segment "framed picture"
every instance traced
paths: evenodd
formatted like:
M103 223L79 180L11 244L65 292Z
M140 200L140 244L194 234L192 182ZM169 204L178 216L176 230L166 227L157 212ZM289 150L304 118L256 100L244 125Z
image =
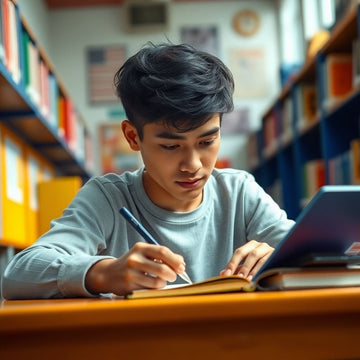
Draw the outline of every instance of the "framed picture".
M181 42L191 45L200 51L204 51L212 54L218 57L218 32L216 26L193 26L189 27L181 27Z
M224 135L245 134L249 133L250 129L250 108L239 108L241 109L236 109L229 113L225 113L223 114L221 130L221 134Z
M263 49L259 48L244 48L242 49L235 49L231 50L231 69L234 77L235 85L235 90L234 94L236 98L261 98L268 95L266 70L265 54Z
M114 76L117 71L123 64L126 58L126 51L124 46L110 46L108 47L100 46L98 47L92 47L88 48L86 53L89 99L90 104L101 104L118 103L119 99L117 98L113 81Z

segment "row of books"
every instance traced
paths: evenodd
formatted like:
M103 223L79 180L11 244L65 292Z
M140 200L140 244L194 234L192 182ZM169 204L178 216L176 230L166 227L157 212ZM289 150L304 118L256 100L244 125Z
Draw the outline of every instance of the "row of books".
M280 147L289 143L292 139L294 135L294 130L300 134L306 131L310 127L318 122L320 117L320 111L318 89L314 79L313 81L306 81L297 83L293 87L293 93L289 92L287 96L276 106L263 117L262 122L262 140L260 157L266 158L271 157ZM353 43L353 53L333 53L327 54L322 65L323 77L323 94L322 105L326 111L329 111L354 92L360 86L360 42L357 38ZM250 163L256 163L256 160L250 159ZM250 144L251 147L254 148L254 144Z
M14 0L0 0L0 61L11 75L16 87L27 96L28 103L33 105L45 125L57 137L65 141L75 157L80 163L85 163L86 153L85 143L88 133L84 122L66 91L57 77L50 62L24 19L20 15L18 7Z
M329 184L335 185L342 184L353 184L360 185L360 139L353 139L350 144L349 150L344 152L329 160L328 164L329 168Z
M284 98L279 107L275 108L264 117L262 123L262 152L259 156L267 158L272 156L281 146L285 146L291 142L294 136L294 127L299 134L304 131L309 127L316 123L319 116L317 104L317 90L315 84L311 83L299 83L294 88L294 97L288 96Z
M302 168L301 194L301 198L302 206L308 203L309 200L317 193L320 188L326 184L325 163L323 159L312 159L304 164Z
M37 152L4 125L0 123L0 161L1 165L0 192L0 212L1 216L0 229L0 245L13 247L21 249L30 245L44 232L49 228L50 220L59 216L63 210L81 186L81 177L57 177L56 169ZM54 182L62 186L54 186Z
M305 207L322 186L326 185L326 183L332 185L355 184L360 185L360 139L356 138L351 141L349 150L342 153L328 160L329 174L329 178L327 183L326 179L325 163L324 159L318 158L310 160L302 165L301 180L301 193L300 195L301 207ZM283 204L282 191L282 180L278 177L266 190L279 204Z

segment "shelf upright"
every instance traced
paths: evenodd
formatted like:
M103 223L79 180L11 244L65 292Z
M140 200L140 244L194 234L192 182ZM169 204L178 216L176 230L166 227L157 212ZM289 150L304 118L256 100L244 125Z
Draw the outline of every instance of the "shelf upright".
M301 178L300 153L297 138L297 128L298 104L296 100L296 84L292 84L289 94L292 104L291 118L292 138L291 144L289 146L289 153L286 157L286 162L283 163L288 165L282 170L283 174L281 177L289 179L284 182L284 202L285 208L290 216L294 219L296 218L300 211L299 202L301 191ZM289 176L291 173L291 179Z

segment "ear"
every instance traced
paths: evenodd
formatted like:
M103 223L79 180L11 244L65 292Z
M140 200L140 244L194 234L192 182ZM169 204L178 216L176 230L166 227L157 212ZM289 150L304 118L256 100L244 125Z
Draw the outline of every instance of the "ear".
M132 123L127 120L124 120L121 124L122 130L125 137L131 149L135 151L139 151L140 150L139 143L139 137L137 131L135 127Z

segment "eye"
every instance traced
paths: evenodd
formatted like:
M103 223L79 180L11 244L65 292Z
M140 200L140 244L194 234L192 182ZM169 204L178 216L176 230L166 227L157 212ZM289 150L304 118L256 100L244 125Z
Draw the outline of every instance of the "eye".
M213 138L211 139L205 140L200 143L201 145L205 146L209 146L213 144L215 140L215 138Z
M177 149L179 145L160 145L163 149L168 150L173 150Z

